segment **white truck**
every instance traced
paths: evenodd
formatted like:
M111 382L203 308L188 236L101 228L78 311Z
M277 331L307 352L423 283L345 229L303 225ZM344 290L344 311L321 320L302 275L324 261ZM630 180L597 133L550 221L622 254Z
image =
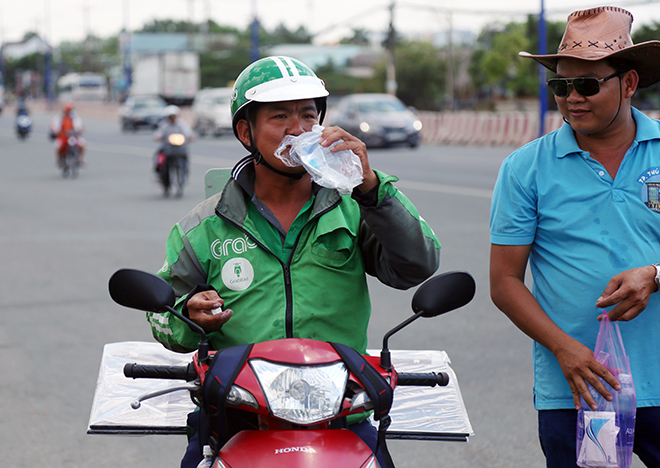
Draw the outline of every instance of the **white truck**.
M190 105L200 85L200 77L199 56L197 52L189 51L167 51L163 52L135 55L132 61L132 83L130 91L131 95L158 95L170 104L183 105Z

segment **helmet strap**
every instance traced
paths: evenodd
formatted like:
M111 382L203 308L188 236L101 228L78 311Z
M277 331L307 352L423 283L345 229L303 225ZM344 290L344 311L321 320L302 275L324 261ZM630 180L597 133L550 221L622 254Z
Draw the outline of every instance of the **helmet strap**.
M294 180L300 180L307 172L303 170L303 171L295 173L290 173L282 171L274 167L267 162L259 152L257 149L252 155L256 164L259 165L260 164L276 174L289 178L290 185L292 185Z

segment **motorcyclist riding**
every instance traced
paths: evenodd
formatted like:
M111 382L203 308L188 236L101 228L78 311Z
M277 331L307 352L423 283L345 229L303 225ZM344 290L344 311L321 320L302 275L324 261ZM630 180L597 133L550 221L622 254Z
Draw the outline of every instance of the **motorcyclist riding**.
M84 130L82 121L75 111L74 106L72 102L68 102L64 104L62 112L52 119L50 125L50 137L55 140L56 152L56 163L58 167L62 167L64 163L64 159L66 155L69 134L74 133L78 135L82 134ZM80 147L78 159L78 164L82 166L84 150L84 144L81 138L77 139Z
M157 153L155 169L159 176L167 197L171 183L170 176L171 169L177 168L177 195L181 197L183 183L187 174L188 145L193 136L192 128L180 117L180 110L178 106L171 105L166 108L167 117L159 125L154 134L155 140L161 142L162 144ZM159 155L164 156L159 159Z
M32 122L24 99L20 99L17 106L16 121L16 129L18 137L22 139L26 138L28 136L31 129Z
M250 154L237 163L223 191L198 205L172 229L166 247L166 260L158 274L173 286L178 300L175 307L205 330L212 349L285 338L306 338L341 343L364 354L371 308L366 273L393 287L404 290L421 283L438 269L440 244L434 233L407 198L393 184L397 179L371 169L365 144L337 126L322 130L321 146L336 144L330 151L352 150L360 159L364 181L349 195L315 184L302 167L288 167L273 154L285 136L302 134L323 121L328 93L322 80L304 63L288 57L266 57L248 66L235 81L231 106L234 134ZM185 352L196 349L198 337L185 323L167 314L147 314L154 337L171 350ZM363 416L347 425L375 451L377 432ZM194 467L202 458L200 441L192 439L181 467ZM227 418L234 432L246 427L259 428L254 422Z

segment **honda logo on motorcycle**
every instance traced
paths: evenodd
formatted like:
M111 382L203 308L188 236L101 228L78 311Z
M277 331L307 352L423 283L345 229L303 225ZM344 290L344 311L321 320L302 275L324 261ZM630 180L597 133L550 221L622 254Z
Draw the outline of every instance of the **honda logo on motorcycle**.
M276 449L274 453L275 455L280 454L298 452L316 453L316 451L311 447L288 447L286 448Z

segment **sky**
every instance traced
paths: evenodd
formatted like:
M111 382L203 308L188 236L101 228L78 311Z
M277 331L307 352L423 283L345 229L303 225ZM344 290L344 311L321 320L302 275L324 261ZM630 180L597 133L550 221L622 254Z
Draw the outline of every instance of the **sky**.
M140 29L142 25L154 19L192 20L197 23L209 18L220 24L244 29L256 13L263 26L270 31L281 23L293 31L303 24L308 32L317 33L316 43L331 43L351 34L353 28L364 28L368 30L386 30L390 21L389 6L392 0L0 0L0 42L19 42L26 32L34 31L55 45L67 40L80 41L90 32L102 38L116 35L125 25L130 30ZM476 33L485 25L492 22L524 21L526 13L539 13L542 0L464 0L460 3L453 0L396 0L394 26L401 31L434 34L447 34L449 30L470 30ZM547 20L564 21L570 11L602 5L616 5L630 10L635 18L633 30L643 24L660 23L660 0L620 0L616 2L581 0L544 0Z

